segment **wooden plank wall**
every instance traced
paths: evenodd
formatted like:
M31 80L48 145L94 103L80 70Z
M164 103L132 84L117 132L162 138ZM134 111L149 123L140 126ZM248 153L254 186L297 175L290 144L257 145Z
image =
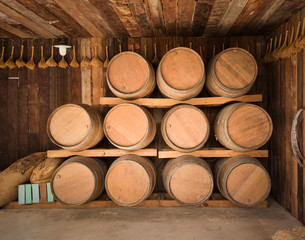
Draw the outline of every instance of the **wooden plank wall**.
M104 68L100 67L59 69L59 67L53 68L30 70L26 68L16 69L0 69L0 119L1 123L0 134L0 169L4 169L17 159L37 151L43 151L56 148L48 139L46 132L46 124L49 114L57 107L66 103L87 103L103 110L99 105L99 97L110 94L105 82ZM264 43L264 37L237 37L217 38L195 37L160 37L156 38L139 38L105 39L98 38L86 39L71 39L72 44L76 44L76 53L79 63L83 56L83 50L86 49L86 55L90 60L93 56L93 48L97 47L98 56L103 62L105 58L105 46L109 45L109 57L111 58L119 52L119 45L121 45L122 51L133 50L145 57L145 44L147 49L146 58L151 61L154 57L153 44L157 42L157 53L160 60L167 50L180 46L190 46L200 54L200 47L205 64L213 57L214 48L216 54L225 48L238 46L250 51L254 56L258 55L259 49ZM263 93L263 99L267 100L266 80L262 65L260 65L258 78L250 93ZM51 40L34 40L35 52L34 59L37 64L40 58L40 47L42 43L45 48L45 58L47 59L50 55ZM212 129L214 119L219 108L202 108L210 120ZM159 125L166 110L153 109L152 112ZM32 40L24 41L26 51L24 55L25 62L29 59ZM153 145L161 149L164 144L159 130ZM5 48L5 61L9 56L12 44L11 40L4 41ZM16 47L14 59L19 59L21 40L13 42ZM218 146L211 131L209 146ZM72 58L72 52L68 52L66 59L69 63ZM56 62L60 60L57 49L54 49ZM162 96L156 89L152 96ZM209 96L204 89L200 96ZM268 160L264 158L264 165L268 168ZM263 107L267 107L267 101L260 103ZM9 79L9 77L19 77L19 79ZM109 146L105 138L104 143Z
M292 121L298 109L305 108L305 97L304 93L305 87L305 52L304 48L301 52L293 55L289 58L266 64L265 65L267 76L269 103L268 109L274 124L274 132L271 141L271 173L273 186L272 189L272 194L278 202L288 210L294 217L298 218L301 222L305 223L305 172L297 163L292 152L290 140L291 134L290 135ZM274 32L270 34L269 39L279 35L287 30L289 31L289 38L293 27L295 32L299 21L302 22L305 15L305 10L303 9L291 17L289 21L282 25ZM304 115L298 131L301 150L305 153L305 143L304 138L305 126Z

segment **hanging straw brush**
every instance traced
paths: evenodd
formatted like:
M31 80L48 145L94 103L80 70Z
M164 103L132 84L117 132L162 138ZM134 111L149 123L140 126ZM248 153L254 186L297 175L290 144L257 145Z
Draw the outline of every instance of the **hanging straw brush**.
M16 64L18 68L24 67L26 64L23 58L24 45L22 43L21 47L21 51L20 56L16 61Z
M301 22L299 21L298 23L297 30L295 34L294 40L289 46L289 53L291 57L294 54L299 52L300 50L300 49L296 47L296 42L297 42L300 29Z
M70 63L70 67L77 68L79 67L79 64L76 58L75 49L75 45L73 45L73 58L71 62Z
M44 69L46 69L48 66L45 61L44 57L43 56L43 46L41 46L41 58L38 64L38 67Z
M287 47L288 31L288 29L285 34L285 38L283 44L279 49L277 52L277 54L275 56L276 60L280 59L281 57L282 59L282 53L285 49Z
M4 62L4 54L5 48L6 47L2 46L2 52L0 60L0 68L5 68L6 66ZM3 41L2 42L3 44Z
M280 57L283 58L281 59L288 58L290 56L289 49L289 44L290 46L293 40L294 32L294 27L292 27L292 31L290 37L290 39L287 45L283 51L282 52Z
M300 35L296 41L295 43L295 47L298 49L298 52L301 51L304 45L303 44L303 39L305 39L304 37L305 23L305 19L304 17L302 24L302 30Z
M279 38L277 46L274 46L275 48L271 54L274 61L277 61L279 59L278 54L278 52L281 46L282 38L282 33L281 33Z
M105 49L106 54L106 58L104 64L104 65L105 70L108 66L109 62L109 58L108 45L106 45L106 51Z
M265 63L266 63L266 57L268 56L270 44L268 42L267 44L266 51L264 57L263 55L262 62Z
M154 67L157 67L159 63L159 61L157 53L157 46L155 41L154 46L154 57L152 61L153 62L151 62Z
M6 60L5 65L11 69L15 68L16 66L15 62L13 60L14 49L14 45L12 45L11 55L7 61Z
M86 54L86 48L84 45L84 51L83 49L84 55L81 61L80 66L83 67L89 67L90 61L87 57Z
M101 66L103 65L102 61L98 58L97 53L97 46L95 46L95 50L94 53L95 51L95 56L93 58L90 62L89 64L92 66Z
M68 67L69 66L64 57L63 55L59 63L58 62L58 66L61 68L65 68L64 69Z
M34 46L32 46L32 51L30 60L27 62L26 67L31 70L34 70L36 66L33 58L34 56Z
M54 51L54 46L52 42L51 50L51 54L50 58L46 61L47 66L50 67L56 67L58 65L54 59L54 55L53 57Z

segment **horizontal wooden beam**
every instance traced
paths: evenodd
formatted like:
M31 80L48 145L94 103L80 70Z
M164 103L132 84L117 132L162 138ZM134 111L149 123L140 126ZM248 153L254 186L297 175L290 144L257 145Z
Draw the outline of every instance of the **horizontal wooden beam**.
M21 38L32 38L35 36L31 34L15 27L4 22L0 21L0 28L1 28L6 31L11 33Z
M185 155L190 155L198 157L204 157L208 158L215 157L231 157L241 155L248 155L254 157L268 157L268 150L255 150L247 152L237 152L223 148L212 148L210 149L203 149L199 150L189 153L180 152L169 149L165 149L158 151L158 155L160 159L167 158L174 158L179 157Z
M58 150L51 150L47 151L47 157L49 158L53 158L68 157L78 155L89 157L117 157L128 154L133 154L141 156L157 156L157 149L148 148L146 149L142 149L134 151L128 151L120 149L92 149L76 152L66 150L62 149Z
M153 108L169 108L175 105L180 104L185 104L209 106L217 106L231 102L239 101L240 102L258 102L262 101L262 97L261 93L256 95L246 95L236 98L215 97L193 98L185 101L181 101L167 98L142 98L134 100L124 100L119 98L111 97L100 97L100 104L105 106L112 107L118 104L125 103L133 103L141 105L146 107Z
M30 29L37 34L42 37L47 38L56 38L56 36L44 28L39 25L35 23L31 20L25 17L21 14L12 9L1 2L0 3L0 11L2 12L10 18L25 26Z

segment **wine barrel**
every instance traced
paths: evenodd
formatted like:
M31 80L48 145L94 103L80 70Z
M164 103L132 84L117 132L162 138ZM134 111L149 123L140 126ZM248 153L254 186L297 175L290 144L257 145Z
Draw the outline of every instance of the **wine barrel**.
M214 128L215 135L218 141L224 146L232 150L242 152L248 151L260 148L262 146L268 141L271 136L273 130L273 126L272 121L269 115L265 110L258 106L253 104L245 103L234 103L227 106L220 111L217 116L215 120Z
M199 206L211 196L213 189L213 179L212 172L208 164L202 159L193 156L185 155L169 161L165 166L162 173L164 186L169 195L178 202L184 205L189 206Z
M165 115L162 120L161 125L161 132L164 140L168 146L178 151L185 152L190 152L201 148L206 142L208 138L210 130L209 123L207 118L203 112L198 108L191 105L184 104L182 105L178 105L169 110Z
M271 186L271 181L268 173L258 160L252 157L245 155L240 155L235 157L220 159L216 164L214 170L215 181L217 184L219 190L225 198L241 206L246 207L250 207L258 205L265 200L268 196L270 192Z
M107 166L101 159L95 158L91 158L79 156L74 156L65 161L59 168L57 168L52 177L51 184L51 188L54 198L59 202L65 205L72 205L70 206L80 205L86 203L95 199L103 192L104 188L104 181L107 170Z
M65 149L73 151L79 151L87 149L92 147L98 144L102 139L104 135L103 133L102 118L98 112L88 105L82 104L67 104L59 107L54 110L51 114L48 119L47 126L47 132L50 139L53 143Z
M142 157L135 155L124 155L115 160L109 169L106 176L105 183L106 190L108 195L113 201L119 205L124 206L132 206L136 205L140 203L149 197L152 193L154 189L156 182L156 173L155 168L152 162L147 158Z
M175 99L180 100L186 100L196 96L200 93L204 85L205 81L205 69L204 64L199 54L193 50L189 48L182 47L178 47L171 50L166 53L161 60L158 66L157 71L157 84L160 91L164 96Z
M220 96L224 97L233 98L241 96L247 93L251 88L254 83L257 76L258 67L256 61L252 55L247 51L243 49L239 48L230 48L221 52L211 59L208 65L206 87L210 94L214 96Z
M137 150L145 147L151 143L155 136L156 132L156 124L150 112L145 108L135 104L129 103L124 103L118 105L114 107L109 111L105 117L104 122L104 131L107 138L113 145L119 148L126 150Z
M123 52L113 57L109 63L106 73L106 78L109 89L118 97L125 99L134 99L149 96L155 88L155 73L153 68L151 64L147 61L140 55L136 53L126 51L128 52Z

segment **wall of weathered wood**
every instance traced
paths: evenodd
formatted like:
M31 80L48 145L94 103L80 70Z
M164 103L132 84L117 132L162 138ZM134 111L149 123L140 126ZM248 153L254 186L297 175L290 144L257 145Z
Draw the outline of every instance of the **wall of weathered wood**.
M290 141L291 133L290 135L292 121L298 109L305 107L305 96L304 92L305 88L305 50L302 51L286 59L281 59L271 63L265 64L267 75L266 77L268 90L268 109L274 124L274 132L271 139L271 164L272 188L272 194L278 202L288 210L295 217L305 223L305 172L297 163L293 155ZM281 33L284 35L287 29L289 32L289 40L293 28L295 33L299 21L302 22L305 15L305 9L294 15L289 21L278 28L274 33L270 34L269 39L279 37ZM304 133L305 127L304 119L299 125L298 134L300 147L303 153L305 149Z

